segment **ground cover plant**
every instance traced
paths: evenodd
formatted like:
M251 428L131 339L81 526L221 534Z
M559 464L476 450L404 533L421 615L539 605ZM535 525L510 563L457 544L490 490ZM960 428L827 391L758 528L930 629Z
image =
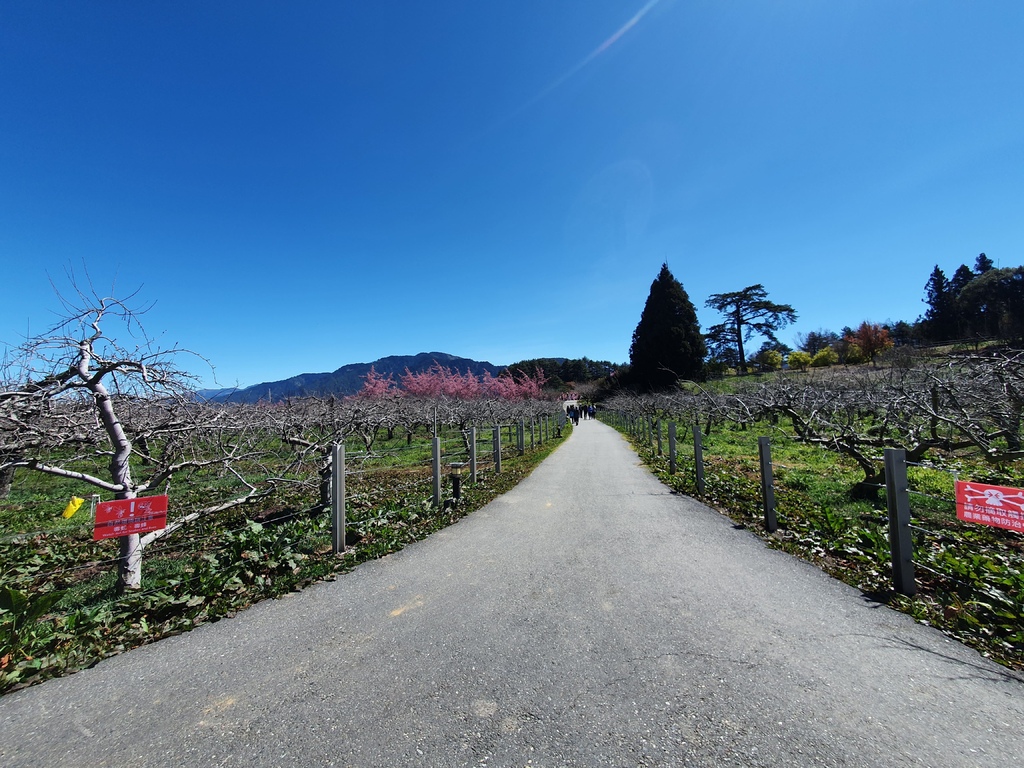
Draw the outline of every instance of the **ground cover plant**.
M212 467L179 479L173 487L171 523L222 498L234 498L239 488L273 486L273 492L215 514L201 515L146 546L146 567L142 589L124 592L117 589L117 541L93 542L88 505L68 520L61 513L68 499L83 488L72 479L19 471L6 499L0 500L0 558L5 566L0 581L0 691L5 692L92 665L107 656L229 616L261 599L276 597L349 570L361 562L387 555L452 523L514 486L559 444L565 434L551 418L544 434L538 420L526 420L525 452L521 455L502 425L502 470L499 475L488 457L492 444L491 428L479 430L480 472L476 484L464 478L460 500L454 500L446 463L442 504L432 504L431 440L434 407L426 415L390 431L383 425L368 447L365 435L353 426L346 440L347 552L333 555L329 516L322 503L323 453L317 449L316 428L309 421L303 433L306 445L295 445L295 431L267 431L258 461L229 473ZM440 424L445 463L467 459L465 434L456 426ZM530 407L549 413L558 406L540 401ZM278 424L286 420L280 409L273 415ZM295 407L319 409L321 405L305 403Z
M966 439L940 418L942 392L927 386L914 424L889 424L874 408L881 401L875 389L853 409L851 420L834 425L833 442L808 438L790 416L760 389L780 388L778 378L804 374L788 373L729 385L724 395L706 387L701 397L623 398L609 405L604 418L627 433L643 459L667 485L707 502L766 539L769 544L808 560L872 597L934 626L1011 668L1024 669L1024 536L1015 532L958 521L953 503L955 478L1014 487L1024 487L1024 463L1017 456L1015 425L1005 416L1014 406L1004 409L990 388L969 398L961 388L952 404L960 415L959 429L975 428L985 420L1008 427L1001 438L991 428L978 438ZM932 443L908 468L917 592L912 598L895 592L892 584L884 478L878 470L884 443L879 435L898 443L908 439ZM770 535L764 528L757 437L770 436L779 529ZM697 494L690 429L699 423L703 438L705 489ZM679 422L678 472L669 475L666 432L669 420ZM862 443L836 444L855 427L864 430ZM971 409L971 399L991 410L987 416ZM822 403L826 398L820 392L806 402ZM662 430L662 451L657 446L658 420ZM814 438L828 434L819 426ZM912 411L904 402L902 417Z

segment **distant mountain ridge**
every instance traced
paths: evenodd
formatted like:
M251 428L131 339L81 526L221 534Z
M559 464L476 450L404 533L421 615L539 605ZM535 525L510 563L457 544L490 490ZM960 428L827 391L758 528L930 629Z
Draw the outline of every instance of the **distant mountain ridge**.
M275 402L292 397L315 396L346 396L354 394L362 388L365 377L372 367L381 375L392 375L397 384L407 369L413 373L420 373L429 369L436 364L464 373L468 371L479 377L487 372L496 377L507 366L497 366L485 361L478 361L440 352L424 352L410 356L388 356L369 363L353 363L328 373L304 373L281 381L267 382L240 389L203 390L197 393L200 397L217 402L238 402L242 403Z

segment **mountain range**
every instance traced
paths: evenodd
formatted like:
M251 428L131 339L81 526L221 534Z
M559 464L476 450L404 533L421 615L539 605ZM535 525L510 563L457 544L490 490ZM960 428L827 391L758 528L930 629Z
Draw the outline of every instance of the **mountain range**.
M407 370L413 373L424 372L436 364L464 373L468 371L480 377L485 371L496 377L505 367L439 352L424 352L410 356L388 356L369 363L354 363L343 366L332 372L320 373L304 373L284 380L257 384L243 389L235 388L198 391L199 396L209 401L250 403L279 401L291 397L314 396L345 396L354 394L362 388L366 374L373 367L378 374L385 376L391 373L396 383Z

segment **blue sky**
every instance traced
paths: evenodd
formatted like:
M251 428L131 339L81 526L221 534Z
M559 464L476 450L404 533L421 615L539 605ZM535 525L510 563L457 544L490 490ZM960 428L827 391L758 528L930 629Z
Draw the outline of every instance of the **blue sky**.
M780 336L789 343L798 332L919 316L924 283L936 263L948 273L985 251L1000 267L1024 262L1024 3L893 0L454 2L140 2L3 0L0 14L0 342L12 343L51 324L60 306L50 282L67 291L66 270L87 271L96 289L157 303L142 319L151 336L200 352L215 364L218 384L243 386L391 355L437 350L503 364L525 358L557 355L623 361L650 286L664 260L684 285L705 328L720 318L702 305L709 295L763 282L773 300L792 304L801 317ZM183 360L212 386L211 371Z

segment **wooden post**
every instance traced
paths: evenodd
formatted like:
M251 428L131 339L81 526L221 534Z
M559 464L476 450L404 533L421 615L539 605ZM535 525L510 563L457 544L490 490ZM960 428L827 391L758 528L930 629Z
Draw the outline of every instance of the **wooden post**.
M499 425L495 425L492 430L493 456L496 474L501 472L501 431Z
M441 441L440 437L434 437L432 443L432 459L433 481L433 503L435 507L439 507L441 502L441 470L440 466L441 452Z
M703 457L702 434L699 425L693 425L692 429L695 459L695 477L697 492L698 495L703 495L705 491L704 464Z
M661 422L660 418L655 421L656 427L657 451L658 456L663 456L662 431Z
M332 550L333 554L343 553L346 549L345 472L345 453L344 444L333 444L331 455L331 508L332 530Z
M470 427L470 483L477 484L477 432L476 427Z
M900 593L910 596L916 594L916 582L913 558L913 545L910 527L909 487L907 477L905 449L886 449L884 453L888 515L889 519L889 536L894 587Z
M520 456L525 455L525 422L522 417L517 425L517 449Z
M677 435L677 427L675 422L669 422L668 427L669 459L669 474L674 475L677 469L676 463L677 455L677 447L676 443Z
M770 445L770 439L766 437L758 437L758 443L761 473L762 495L766 531L770 533L777 531L777 526Z

